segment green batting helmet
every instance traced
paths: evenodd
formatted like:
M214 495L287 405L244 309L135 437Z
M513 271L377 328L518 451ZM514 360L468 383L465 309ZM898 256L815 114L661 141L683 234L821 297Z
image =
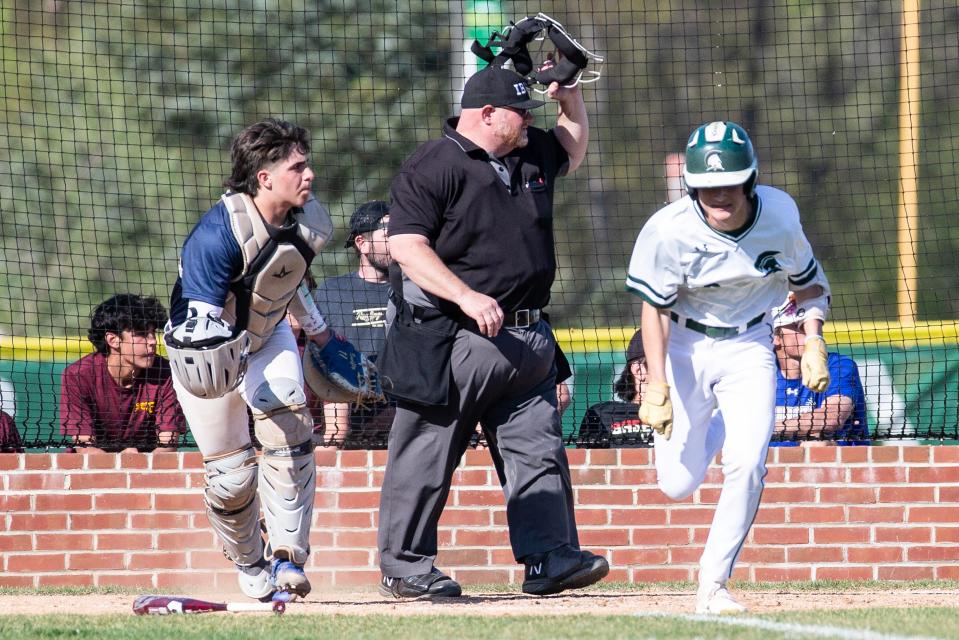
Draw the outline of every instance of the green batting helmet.
M754 150L749 137L744 129L735 123L717 121L705 124L694 130L688 140L685 154L686 158L683 170L683 176L687 190L694 197L697 189L743 185L748 196L753 194L758 174L758 166Z

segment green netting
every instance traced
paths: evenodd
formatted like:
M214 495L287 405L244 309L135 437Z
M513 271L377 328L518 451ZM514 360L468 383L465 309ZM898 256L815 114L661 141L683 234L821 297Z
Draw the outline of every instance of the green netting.
M899 2L857 0L593 2L286 1L168 0L11 0L2 5L0 112L0 243L0 375L4 406L30 446L62 446L58 419L59 373L70 358L47 357L45 340L84 339L92 307L117 292L136 292L168 301L182 242L196 220L218 197L229 168L228 142L242 127L268 115L293 120L311 131L316 196L331 209L339 241L357 204L387 197L390 181L404 158L420 143L438 135L476 61L468 51L470 37L542 10L559 20L582 42L608 59L603 77L584 89L592 127L586 164L558 187L555 222L559 270L549 311L557 329L633 329L638 323L639 299L622 291L626 266L636 235L647 218L676 193L669 157L681 151L690 129L707 120L731 119L748 129L760 159L760 181L790 191L800 206L804 227L830 277L834 295L832 319L849 329L839 348L857 359L866 386L873 438L959 438L956 327L959 310L958 227L953 220L959 201L959 14L953 1L923 1L916 40L903 40L907 8ZM567 344L575 370L573 402L563 420L572 444L587 406L609 398L624 344L606 350ZM318 280L355 269L355 255L336 240L314 263L313 276ZM894 330L918 321L939 337L902 340ZM876 322L890 329L877 340L856 337ZM897 232L912 198L918 201L906 233ZM346 435L328 430L320 439L340 443Z

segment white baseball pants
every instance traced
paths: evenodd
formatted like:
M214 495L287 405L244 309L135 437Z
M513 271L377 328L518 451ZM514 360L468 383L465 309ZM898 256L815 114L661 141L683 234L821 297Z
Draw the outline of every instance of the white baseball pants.
M245 448L251 441L249 432L248 399L265 381L275 378L287 378L295 380L302 387L304 383L301 360L295 339L287 321L282 320L259 350L249 356L247 371L238 388L217 399L198 398L187 391L173 378L174 387L185 417L199 449L205 459Z
M658 434L654 436L656 466L659 488L670 497L679 500L691 495L703 482L709 464L721 449L724 482L700 564L699 583L726 582L757 512L763 487L767 450L774 426L775 388L775 362L772 346L772 329L767 323L761 323L741 334L721 341L673 323L668 349L667 370L674 413L673 433L668 441Z

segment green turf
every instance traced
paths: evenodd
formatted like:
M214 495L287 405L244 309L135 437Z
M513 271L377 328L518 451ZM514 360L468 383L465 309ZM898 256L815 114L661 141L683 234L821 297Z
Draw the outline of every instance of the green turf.
M807 637L840 637L821 633L817 636L800 633L795 627L779 631L673 617L591 616L449 616L329 615L267 616L206 614L197 616L141 617L121 615L99 616L0 616L0 639L63 638L118 640L206 640L356 638L387 638L391 640L435 638L490 640L504 638L527 640L543 639L626 638L780 640ZM750 618L799 625L825 626L884 635L959 638L959 608L892 609L887 608L824 612L809 612L756 616Z
M211 614L183 616L135 616L131 614L94 616L58 615L0 616L0 640L27 638L84 638L136 640L170 639L181 640L286 640L328 638L375 638L428 640L547 639L625 638L783 640L795 638L843 638L842 634L823 632L822 627L845 629L852 633L844 638L887 637L959 638L959 606L950 608L882 608L749 614L745 619L792 626L778 630L697 620L685 614L656 616L611 616L589 615L547 616L485 616L300 615L290 616ZM806 592L853 594L866 591L929 590L959 590L957 581L867 582L832 581L795 583L736 583L737 592ZM141 594L143 589L63 587L38 589L0 588L0 594L84 595L89 594ZM693 583L647 584L601 583L588 591L693 592ZM516 592L517 586L468 586L475 593ZM818 634L804 633L798 625L815 626Z

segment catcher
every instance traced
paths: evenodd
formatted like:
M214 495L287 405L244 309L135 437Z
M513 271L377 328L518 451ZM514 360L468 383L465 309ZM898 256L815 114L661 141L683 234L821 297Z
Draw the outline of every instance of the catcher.
M303 569L310 550L309 537L315 489L311 415L306 405L303 371L317 395L331 400L376 398L375 377L367 361L349 342L331 332L302 282L314 257L332 237L332 222L326 209L310 194L314 174L309 164L310 144L306 130L287 122L267 118L243 130L231 143L232 174L226 183L227 192L198 222L182 247L179 276L172 291L171 318L164 336L172 368L176 394L204 460L206 475L205 499L209 521L223 543L225 555L236 564L241 591L253 598L286 600L309 593L311 587ZM310 337L302 365L293 333L285 317L288 309ZM259 463L249 435L247 406L253 414L255 435L263 447ZM267 540L263 539L259 522L262 504Z

